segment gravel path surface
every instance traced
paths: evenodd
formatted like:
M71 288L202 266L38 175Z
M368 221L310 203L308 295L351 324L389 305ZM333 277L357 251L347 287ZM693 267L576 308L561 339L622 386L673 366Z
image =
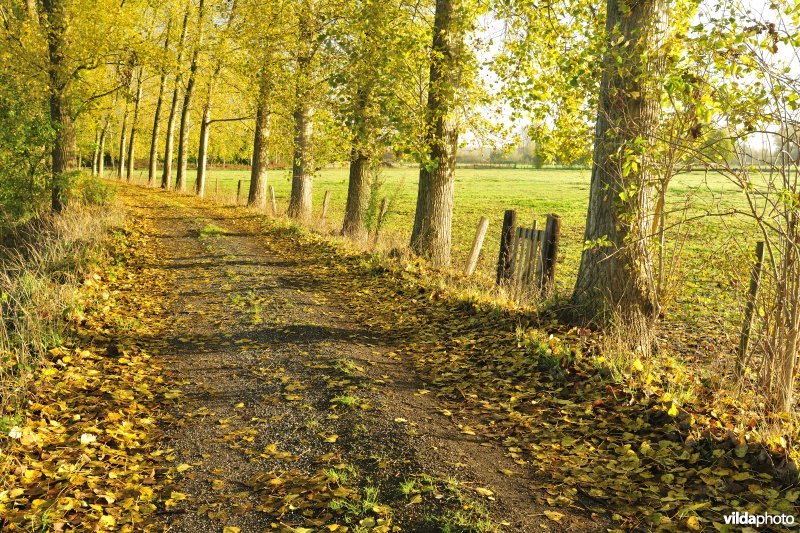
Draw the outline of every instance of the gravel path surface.
M133 222L140 221L158 252L159 267L172 271L174 283L168 294L150 296L167 301L171 335L148 340L151 351L166 362L167 378L182 394L170 410L166 444L184 476L174 490L173 505L161 512L165 527L172 531L198 532L213 531L437 531L582 531L605 529L585 515L557 509L564 516L557 521L546 514L556 510L535 503L532 485L503 447L462 431L438 400L392 350L401 339L393 339L354 320L345 306L319 288L303 269L303 247L289 231L256 224L251 210L218 206L187 197L133 187L120 187L119 194Z

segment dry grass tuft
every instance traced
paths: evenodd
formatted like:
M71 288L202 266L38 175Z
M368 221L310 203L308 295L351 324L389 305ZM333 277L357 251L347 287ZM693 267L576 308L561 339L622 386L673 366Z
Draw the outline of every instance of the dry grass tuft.
M102 253L100 246L110 227L121 225L122 212L114 207L74 203L61 215L43 214L7 231L0 246L0 414L9 415L26 399L30 385L48 349L61 344L69 321L80 315L80 303L76 297L76 291L82 279L98 261ZM0 426L12 422L4 416L0 418Z

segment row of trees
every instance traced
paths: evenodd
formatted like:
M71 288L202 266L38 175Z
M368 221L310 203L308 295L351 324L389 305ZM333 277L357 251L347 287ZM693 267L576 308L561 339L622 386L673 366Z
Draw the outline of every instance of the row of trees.
M786 179L752 199L752 215L761 225L775 264L775 285L787 285L771 331L782 330L771 354L782 374L764 370L774 409L790 409L800 327L793 242L796 183L797 155L793 112L797 107L796 72L781 69L797 48L798 6L773 7L773 23L735 3L694 0L607 0L604 11L588 0L559 0L542 4L525 0L408 2L404 0L176 0L155 4L144 1L3 0L3 126L6 144L27 152L18 180L34 182L47 166L52 209L61 211L78 144L92 148L95 172L103 175L107 151L115 153L117 177L131 179L138 145L148 141L148 184L185 192L190 184L187 162L191 151L198 155L193 191L203 197L211 135L223 135L217 145L251 149L252 165L248 205L265 206L269 165L276 160L292 161L292 184L288 215L301 219L310 216L314 172L322 163L346 159L351 166L343 234L362 239L373 171L388 149L417 161L421 170L410 247L439 267L449 265L456 151L462 130L480 131L491 99L480 72L489 68L501 83L499 95L518 114L531 118L530 138L565 160L579 160L592 151L592 176L583 255L571 303L577 317L621 330L630 347L648 354L653 347L653 326L660 313L667 214L666 193L679 162L692 158L723 167L755 131L779 128L784 156L770 162ZM485 61L494 44L475 28L482 19L505 24L500 52ZM728 175L748 195L762 186L742 177L741 165ZM775 241L775 216L786 231ZM767 71L771 84L757 81ZM224 138L224 124L236 134Z

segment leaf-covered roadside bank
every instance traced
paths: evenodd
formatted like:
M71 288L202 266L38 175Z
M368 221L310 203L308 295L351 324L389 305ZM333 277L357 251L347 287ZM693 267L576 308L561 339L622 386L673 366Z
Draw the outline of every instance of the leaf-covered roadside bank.
M142 296L164 281L165 273L156 273L147 268L150 258L142 230L115 230L108 238L107 264L96 265L82 283L71 338L59 347L52 348L35 376L30 399L22 410L3 418L0 454L0 528L4 531L39 531L90 530L142 531L153 524L157 501L172 473L162 464L169 452L158 448L159 403L169 396L160 377L160 369L150 356L129 339L154 332L151 325L158 323L158 306Z
M555 325L554 335L539 326L523 326L526 319L468 299L453 298L448 289L427 278L423 267L412 263L397 266L361 254L348 255L312 233L262 224L256 216L240 220L239 228L264 235L317 293L347 309L352 320L385 339L384 359L412 368L445 407L452 426L467 438L501 445L518 467L508 475L535 480L534 501L567 511L579 509L610 518L612 530L737 531L739 526L725 525L725 516L736 512L800 515L797 463L800 452L796 420L783 420L780 433L766 434L746 417L748 406L722 390L711 403L709 387L686 367L666 356L651 365L634 358L627 375L612 373L593 335Z

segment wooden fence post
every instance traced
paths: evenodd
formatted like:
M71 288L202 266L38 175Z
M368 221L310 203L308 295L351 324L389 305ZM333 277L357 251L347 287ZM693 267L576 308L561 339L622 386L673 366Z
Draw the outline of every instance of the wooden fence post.
M759 291L762 268L764 248L764 241L758 241L756 247L756 262L753 266L751 272L747 303L744 314L744 320L741 333L735 372L738 381L743 377L747 361L747 353L750 340L753 316L755 309L757 296Z
M384 196L381 202L380 207L375 227L374 242L377 243L379 235L380 230L382 226L388 207L388 198Z
M531 231L530 228L518 228L517 237L518 244L515 255L515 262L513 276L513 292L515 299L522 288L522 280L526 265L525 260L527 257L531 243L530 236Z
M239 180L238 183L237 188L236 201L236 205L239 205L240 203L241 189L242 184L242 180Z
M475 271L482 246L487 230L489 222L488 218L484 216L480 220L472 244L471 250L464 273L467 276L471 276Z
M331 190L326 190L324 196L322 207L322 213L321 211L320 221L324 221L326 217L329 205L330 198L331 194Z
M541 244L539 237L538 222L534 219L529 235L530 243L529 243L526 255L522 258L523 262L521 266L522 270L522 288L527 289L534 280L535 272L531 271L535 268L536 256Z
M558 253L559 239L560 241L561 222L560 217L554 214L549 214L547 217L544 236L544 241L542 247L542 290L552 290L555 278L555 269Z
M516 210L506 210L504 215L497 268L497 276L496 283L499 284L509 281L512 275L512 250L516 232Z
M272 214L276 216L278 215L274 187L270 184L268 188L271 204L272 210Z

